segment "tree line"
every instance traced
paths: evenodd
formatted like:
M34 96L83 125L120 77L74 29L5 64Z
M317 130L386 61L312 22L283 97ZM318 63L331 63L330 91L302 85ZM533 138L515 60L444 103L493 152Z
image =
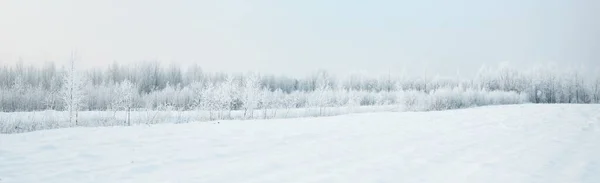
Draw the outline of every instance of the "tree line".
M471 79L431 77L410 77L389 73L374 76L355 74L343 78L339 78L325 71L318 71L301 78L250 73L240 73L234 74L205 72L198 66L183 68L176 65L162 65L158 62L147 62L133 66L121 65L116 62L105 68L96 68L84 70L76 70L74 60L72 64L60 67L51 62L38 66L25 66L21 63L0 67L0 111L7 112L52 110L76 112L80 110L90 111L127 110L158 110L166 108L181 110L197 110L214 111L215 118L225 118L230 111L243 110L250 115L256 109L268 109L322 107L411 104L411 96L427 96L444 92L463 96L466 92L490 93L512 93L521 97L523 102L540 103L600 103L600 77L583 76L576 70L559 70L545 67L525 70L501 66L493 68L482 68L477 76ZM448 99L444 99L448 106L442 108L457 108L462 105ZM430 99L429 103L436 103Z

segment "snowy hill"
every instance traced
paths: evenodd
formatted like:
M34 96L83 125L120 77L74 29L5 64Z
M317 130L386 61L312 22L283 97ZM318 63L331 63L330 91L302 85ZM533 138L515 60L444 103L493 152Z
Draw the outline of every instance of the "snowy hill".
M265 120L207 122L184 124L163 124L148 126L80 128L57 129L18 134L0 134L0 183L53 182L228 182L303 182L526 182L600 182L600 105L529 105L493 106L458 110L434 112L376 113L355 114L331 117Z

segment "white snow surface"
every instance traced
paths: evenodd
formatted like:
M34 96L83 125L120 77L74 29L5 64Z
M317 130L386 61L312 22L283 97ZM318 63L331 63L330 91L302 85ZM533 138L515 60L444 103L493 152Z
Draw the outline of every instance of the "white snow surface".
M552 183L600 182L600 105L528 105L495 106L436 112L390 112L355 114L331 117L240 121L203 122L183 124L142 125L130 127L106 127L57 129L18 134L0 134L0 183L57 182L63 183L78 182L200 182L219 183L242 182L246 183L321 182L486 182L512 183L525 182Z

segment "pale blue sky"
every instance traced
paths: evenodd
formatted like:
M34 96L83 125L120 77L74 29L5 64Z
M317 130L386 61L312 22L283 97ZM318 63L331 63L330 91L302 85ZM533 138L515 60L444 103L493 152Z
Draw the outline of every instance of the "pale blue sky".
M597 0L500 0L493 1L469 0L450 1L442 0L406 1L382 0L364 1L348 0L344 1L310 0L297 1L243 0L188 1L128 0L1 0L0 5L0 63L11 64L21 59L28 64L46 61L66 62L72 50L77 50L84 66L96 66L111 63L115 60L122 63L133 63L145 60L158 60L167 64L173 62L184 64L196 63L206 70L215 71L255 71L301 75L320 69L324 69L343 74L356 71L381 72L405 70L410 73L438 73L444 75L454 74L458 70L466 74L474 73L482 64L493 65L502 62L509 62L519 66L528 66L553 62L563 65L597 68L600 63L600 25L598 20L600 4Z

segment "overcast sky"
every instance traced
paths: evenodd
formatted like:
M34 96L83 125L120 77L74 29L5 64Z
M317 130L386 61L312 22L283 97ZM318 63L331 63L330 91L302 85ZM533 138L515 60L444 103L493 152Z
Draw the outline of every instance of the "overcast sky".
M508 62L520 67L550 63L596 69L600 63L600 0L461 0L457 1L439 0L402 1L394 0L373 0L369 1L347 0L288 0L161 0L0 0L0 64L13 64L19 60L28 63L40 63L46 61L65 63L73 49L77 51L81 59L80 64L89 67L106 65L115 61L122 63L133 63L146 60L157 60L164 63L197 64L209 71L254 71L300 75L324 68L338 74L359 71L371 72L406 71L410 73L437 73L445 75L459 72L467 74L474 73L482 64L493 65L502 62Z

